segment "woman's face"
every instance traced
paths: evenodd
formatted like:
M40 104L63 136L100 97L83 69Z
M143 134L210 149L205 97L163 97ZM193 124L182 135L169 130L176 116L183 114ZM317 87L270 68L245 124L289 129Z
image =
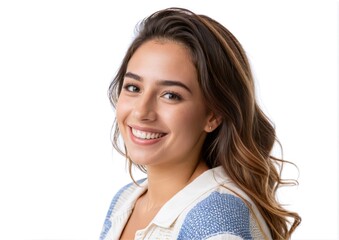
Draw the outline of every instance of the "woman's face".
M171 41L152 41L145 42L134 54L128 64L122 88L117 104L116 112L118 125L126 146L128 155L134 163L146 166L170 166L167 164L192 164L199 160L201 148L209 128L209 124L211 117L206 107L202 93L198 83L196 70L191 60L188 50L181 44Z

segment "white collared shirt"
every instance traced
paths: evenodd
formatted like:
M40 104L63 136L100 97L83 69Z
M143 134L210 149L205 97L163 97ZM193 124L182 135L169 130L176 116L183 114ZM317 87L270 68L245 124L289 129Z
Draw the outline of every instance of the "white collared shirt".
M208 239L212 240L221 239L230 239L234 240L247 239L271 239L269 230L257 208L243 191L236 187L226 175L221 166L206 171L171 198L161 209L145 229L138 230L135 236L135 240L148 239L159 239L163 240L168 239ZM147 178L138 182L139 186L133 183L125 186L117 193L113 199L110 207L101 233L100 240L115 240L119 238L132 212L137 199L147 190L148 184ZM247 204L243 201L246 200Z

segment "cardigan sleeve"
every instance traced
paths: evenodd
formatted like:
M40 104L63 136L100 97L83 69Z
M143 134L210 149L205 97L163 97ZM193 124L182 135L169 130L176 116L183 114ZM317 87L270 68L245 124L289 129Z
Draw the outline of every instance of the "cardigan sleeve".
M262 235L260 236L254 236L258 234L257 229L253 229L253 226L259 226L255 223L251 223L255 219L251 217L251 213L247 205L239 197L226 193L213 192L203 200L198 203L187 213L177 238L182 240L187 239L230 239L234 240L245 239L263 239Z
M111 220L111 216L113 213L116 205L119 200L122 193L126 190L131 187L132 183L130 183L121 188L115 195L112 200L107 213L106 216L102 229L100 236L100 240L106 239L105 238L112 226Z

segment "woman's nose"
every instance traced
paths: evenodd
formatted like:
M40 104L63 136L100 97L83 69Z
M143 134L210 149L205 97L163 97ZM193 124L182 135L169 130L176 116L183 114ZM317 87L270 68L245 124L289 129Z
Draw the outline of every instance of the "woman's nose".
M133 114L136 119L140 121L154 121L156 118L156 97L152 96L152 95L145 92L139 96L135 103L133 110Z

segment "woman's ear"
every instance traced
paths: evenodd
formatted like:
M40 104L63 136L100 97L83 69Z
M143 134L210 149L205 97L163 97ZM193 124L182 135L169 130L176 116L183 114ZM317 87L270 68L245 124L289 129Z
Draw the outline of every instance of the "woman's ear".
M212 132L221 124L222 120L221 116L218 116L212 112L208 116L206 125L204 129L207 133Z

